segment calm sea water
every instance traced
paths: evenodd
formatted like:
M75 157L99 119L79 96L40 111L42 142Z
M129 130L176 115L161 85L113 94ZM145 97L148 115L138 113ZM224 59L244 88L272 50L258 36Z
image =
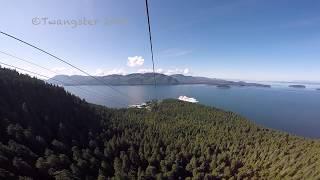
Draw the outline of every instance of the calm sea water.
M66 86L65 88L70 92L85 99L89 102L110 107L126 107L129 105L142 103L155 98L159 99L172 98L177 98L182 95L196 98L202 104L212 106L226 110L235 112L260 125L271 128L286 131L292 134L314 138L320 138L320 91L316 91L315 88L320 88L316 86L311 86L306 89L302 89L288 88L287 84L273 84L273 88L241 87L233 87L229 89L221 89L214 86L202 85L187 85L165 86L158 86L156 89L152 86L114 86L114 88L128 95L129 97L122 96L117 93L108 87L104 86ZM82 90L84 89L88 90L92 93Z

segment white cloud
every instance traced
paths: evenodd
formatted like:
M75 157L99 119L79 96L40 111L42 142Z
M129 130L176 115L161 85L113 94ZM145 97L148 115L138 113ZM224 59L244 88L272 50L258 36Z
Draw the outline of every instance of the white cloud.
M141 73L149 73L153 72L153 69L149 68L151 69L138 69L138 71L136 72ZM156 69L155 72L158 73L164 73L164 70L160 68L158 69Z
M142 56L136 56L132 57L128 57L127 65L130 67L138 67L143 65L144 63L144 58L143 60Z
M181 69L177 68L175 69L171 69L165 70L161 68L157 69L156 68L156 73L160 73L168 75L179 74L187 75L191 73L190 72L189 68ZM154 71L150 68L151 69L138 69L138 71L136 72L141 73L150 73Z
M97 76L104 76L116 74L121 75L125 75L126 73L126 71L124 69L120 68L114 68L116 69L109 70L97 69L94 75Z
M163 73L167 75L180 74L186 75L190 74L190 72L189 68L181 69L175 68L177 69L170 69Z
M164 73L164 70L160 68L155 71L158 73Z
M183 74L189 74L189 72L190 72L188 68L185 68L183 72Z

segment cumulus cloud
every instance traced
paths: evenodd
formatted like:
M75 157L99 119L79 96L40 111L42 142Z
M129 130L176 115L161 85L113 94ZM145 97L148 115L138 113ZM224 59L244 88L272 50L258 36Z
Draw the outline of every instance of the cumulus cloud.
M186 75L190 74L190 72L189 68L181 69L177 68L175 69L171 69L165 70L161 68L157 69L156 68L156 73L161 73L166 75L181 74ZM138 71L136 72L141 73L150 73L154 71L150 68L148 69L138 69Z
M164 70L160 68L155 71L158 73L164 73Z
M138 67L143 65L144 64L144 60L142 56L135 56L133 57L128 57L127 65L130 67Z
M183 74L189 74L190 70L187 68L185 68L183 72Z
M189 68L181 69L175 68L177 69L170 69L165 72L164 73L164 74L169 75L178 74L182 74L186 75L190 74L190 72Z
M126 71L124 69L120 68L114 68L116 69L109 70L97 69L94 75L97 76L104 76L116 74L121 75L125 75L126 73Z
M150 69L138 69L138 71L136 72L141 73L149 73L153 72L153 69L149 68ZM158 69L156 69L155 72L158 73L164 73L164 70L160 68Z

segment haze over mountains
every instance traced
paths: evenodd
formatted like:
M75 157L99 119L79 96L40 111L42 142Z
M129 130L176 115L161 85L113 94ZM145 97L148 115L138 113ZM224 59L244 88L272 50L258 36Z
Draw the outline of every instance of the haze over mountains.
M241 81L231 81L220 79L210 78L204 77L186 76L181 74L169 75L162 74L156 73L156 83L159 85L170 85L193 84L200 84L215 85L219 86L223 85L228 86L246 86L267 87L271 87L268 85L261 84L255 83L249 83ZM108 84L113 85L154 85L154 73L133 73L135 74L121 75L95 76L96 78ZM75 75L71 76L63 75L58 75L48 80L48 82L57 84L58 81L62 85L67 85L71 86L76 85L105 85L93 78L88 76Z

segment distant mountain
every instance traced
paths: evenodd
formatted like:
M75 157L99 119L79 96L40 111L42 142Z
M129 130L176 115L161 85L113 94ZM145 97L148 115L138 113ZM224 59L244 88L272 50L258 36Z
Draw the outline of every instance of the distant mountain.
M48 80L48 82L56 84L58 81L59 83L63 82L62 86L63 85L103 85L102 81L106 83L106 84L115 85L150 85L154 84L154 77L153 73L147 73L143 74L137 73L133 73L135 74L123 75L118 75L98 76L94 77L100 80L100 82L93 78L88 76L83 76L75 75L71 76L63 75L58 75ZM179 84L178 80L170 76L169 76L162 74L156 74L156 80L157 84L164 85L170 85Z
M299 80L301 81L298 80L296 81L290 81L289 83L303 84L312 85L320 85L320 82L318 81L309 81L305 80L303 81Z
M241 86L271 87L267 85L255 83L249 83L241 81L238 82L212 78L202 77L186 76L181 74L177 74L169 76L167 75L156 73L156 83L159 85L167 85L190 84L197 84L218 85ZM143 73L145 74L137 73L133 73L135 74L121 75L95 76L99 80L111 85L154 85L154 73ZM67 85L102 85L104 84L91 77L87 76L74 75L72 76L62 75L58 75L48 80L48 82L56 84Z
M289 87L296 88L306 88L306 86L304 85L289 85Z

